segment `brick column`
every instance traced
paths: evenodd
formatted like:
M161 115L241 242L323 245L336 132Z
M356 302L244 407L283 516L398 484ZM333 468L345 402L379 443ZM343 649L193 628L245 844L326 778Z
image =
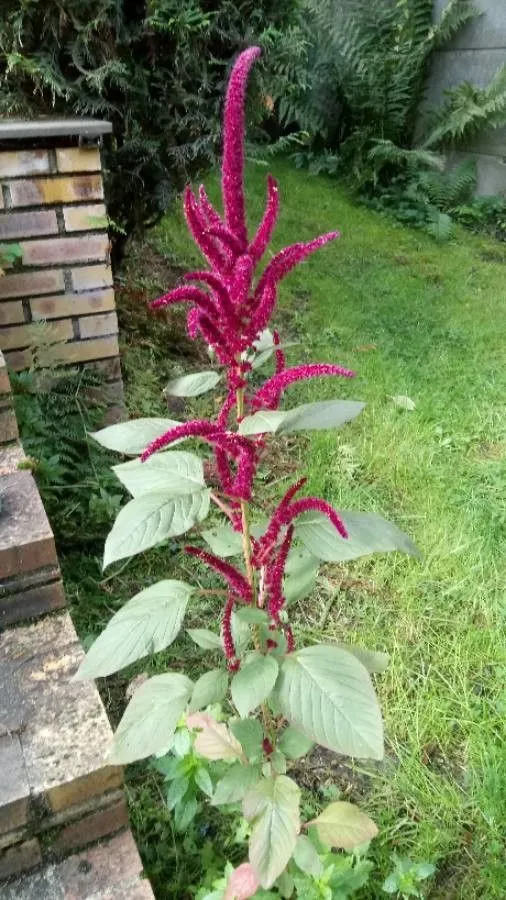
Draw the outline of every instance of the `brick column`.
M110 130L110 123L89 120L43 120L23 123L4 121L0 126L0 243L19 245L22 254L20 264L10 268L0 280L0 347L8 364L14 371L29 367L33 361L34 322L45 320L51 337L60 343L39 354L39 359L64 364L93 364L102 369L108 382L107 396L122 405L122 389L115 306L99 146L79 145L85 136L96 143L102 133Z

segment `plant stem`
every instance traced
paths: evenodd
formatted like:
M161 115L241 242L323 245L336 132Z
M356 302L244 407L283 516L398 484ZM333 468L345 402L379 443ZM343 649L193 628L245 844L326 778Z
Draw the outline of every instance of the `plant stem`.
M251 538L249 518L249 505L246 501L242 500L240 502L241 511L242 533L242 538L243 552L246 570L246 577L253 588L254 580L254 573L251 558ZM236 401L237 417L239 421L244 416L244 388L239 388L236 393Z

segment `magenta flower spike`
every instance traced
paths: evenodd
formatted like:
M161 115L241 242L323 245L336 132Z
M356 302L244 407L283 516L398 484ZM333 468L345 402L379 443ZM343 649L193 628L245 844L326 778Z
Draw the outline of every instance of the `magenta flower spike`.
M279 191L277 181L270 175L268 175L267 188L268 196L266 209L261 223L255 235L248 248L248 253L255 265L262 258L270 242L277 220L279 212Z
M355 377L355 372L338 365L320 363L322 364L304 364L278 372L264 383L264 384L254 395L251 402L254 409L259 409L272 403L273 399L278 400L280 395L285 388L294 383L316 377L331 376L337 376L349 378Z
M222 189L226 223L228 227L236 236L244 253L247 247L247 235L243 178L244 174L244 144L245 114L244 110L247 79L252 66L261 53L260 47L251 47L240 54L233 68L229 81L225 100L222 175Z
M184 548L185 552L199 559L219 573L227 582L232 590L243 603L250 605L252 601L252 590L250 585L242 573L229 563L212 554L198 548L189 545Z

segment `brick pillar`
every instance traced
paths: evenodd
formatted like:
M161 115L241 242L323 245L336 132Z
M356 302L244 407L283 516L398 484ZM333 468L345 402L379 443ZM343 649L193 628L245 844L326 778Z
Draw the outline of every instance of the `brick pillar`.
M102 369L108 382L107 395L114 404L122 405L122 388L115 306L99 145L102 134L111 130L110 122L71 120L4 121L0 125L0 243L19 245L21 253L20 264L8 269L0 280L0 346L8 366L17 371L32 365L33 322L45 320L52 339L62 342L50 348L50 361L64 364L93 364ZM44 362L44 353L39 353L39 360Z

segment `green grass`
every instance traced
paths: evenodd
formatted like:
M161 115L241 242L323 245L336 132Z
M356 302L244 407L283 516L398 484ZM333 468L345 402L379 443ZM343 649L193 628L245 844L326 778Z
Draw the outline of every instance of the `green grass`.
M344 768L338 780L374 816L381 830L374 847L377 878L370 897L382 895L377 886L390 871L392 851L435 862L438 871L431 888L430 898L498 898L506 896L503 842L506 826L505 634L501 587L504 582L506 439L504 421L506 321L505 247L464 233L444 246L353 204L337 183L295 171L285 162L274 167L281 184L282 208L274 249L337 227L344 233L340 241L323 249L289 277L283 285L277 319L281 332L299 343L290 350L290 361L337 361L359 372L353 383L327 379L287 391L285 403L340 395L366 401L366 410L354 423L338 432L321 432L291 443L286 456L309 476L309 489L340 507L378 511L411 534L423 554L421 562L394 554L369 558L345 567L327 566L327 584L342 588L331 603L323 588L297 608L297 638L302 641L343 639L390 652L390 667L377 681L386 725L387 763L367 774ZM138 324L130 322L123 312L129 405L132 414L157 414L164 408L160 390L169 374L196 368L199 359L177 359L180 322L174 334L164 325L159 335L173 340L167 354L154 325L139 339ZM90 585L69 574L80 633L95 633L113 609L148 578L163 577L171 570L166 552L152 551L141 564L98 588L98 568L89 574ZM196 259L179 213L166 217L150 239L150 248L177 268ZM263 206L265 170L257 165L247 172L251 219L257 222ZM138 802L133 813L139 835L151 814L149 806ZM163 267L151 275L147 266L146 292L162 289ZM137 264L145 252L135 251L123 277L138 279ZM413 412L395 406L393 395L407 395L416 403ZM157 822L161 852L171 824ZM105 605L104 592L113 592L112 606Z

